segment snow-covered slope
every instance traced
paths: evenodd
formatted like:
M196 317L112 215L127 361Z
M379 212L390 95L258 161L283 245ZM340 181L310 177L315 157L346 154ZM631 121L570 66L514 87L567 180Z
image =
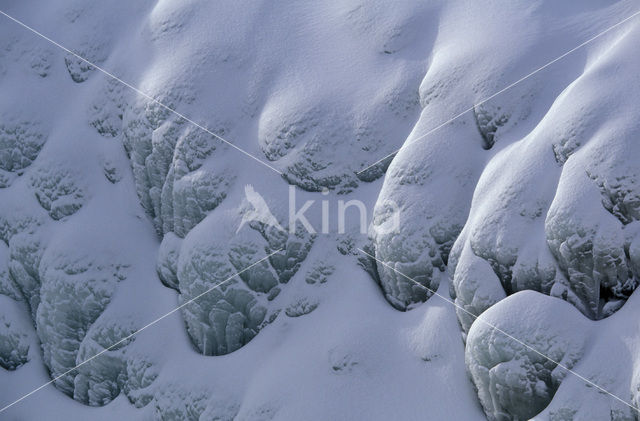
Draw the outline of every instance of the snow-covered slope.
M304 2L113 1L73 0L46 2L0 0L0 11L32 27L33 31L0 14L0 409L0 419L241 419L479 419L502 420L639 419L640 377L637 367L640 264L639 65L640 15L616 25L640 10L635 1L540 1ZM369 215L362 233L355 205L341 230L340 203L360 201ZM305 215L314 229L288 220L293 201L294 212L313 199ZM387 229L398 214L399 230ZM253 215L262 205L273 213ZM16 402L48 381L53 383Z

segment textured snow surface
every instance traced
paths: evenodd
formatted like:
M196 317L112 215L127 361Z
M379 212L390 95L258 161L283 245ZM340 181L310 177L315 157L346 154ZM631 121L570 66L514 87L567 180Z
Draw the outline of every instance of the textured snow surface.
M634 291L640 281L640 58L640 16L631 20L498 95L493 94L639 10L635 1L432 1L384 3L380 1L280 2L136 1L59 0L48 2L0 0L0 8L143 92L145 96L0 15L0 409L52 379L53 383L0 414L0 419L163 419L240 420L343 419L638 420L639 413L618 399L640 406L639 299ZM367 206L367 234L361 232L356 207L347 210L346 233L338 233L337 200L360 200ZM278 221L278 227L247 219L259 194ZM300 221L290 228L291 191L295 192L295 211L315 199L305 215L317 232L308 232ZM400 231L389 231L393 206L399 207ZM265 163L250 158L206 131L222 137ZM149 97L193 120L188 122ZM375 255L377 261L358 252L360 247ZM182 306L153 326L147 324ZM457 308L432 293L452 298Z

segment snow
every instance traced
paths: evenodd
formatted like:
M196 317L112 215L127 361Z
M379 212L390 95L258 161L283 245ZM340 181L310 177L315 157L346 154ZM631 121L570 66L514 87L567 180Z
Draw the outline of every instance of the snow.
M2 419L330 419L635 419L640 401L640 375L637 368L640 261L639 117L638 18L634 18L497 95L492 95L637 11L634 1L526 2L423 1L388 4L378 1L212 3L201 0L15 2L0 0L1 9L257 158L247 156L150 99L0 15L0 392L0 409L44 384L51 383L0 413ZM356 209L348 210L347 233L338 232L339 201L361 200L366 208L368 233L360 232ZM290 186L295 186L297 210L308 200L315 201L305 215L317 232L289 226ZM476 319L475 315L549 356L552 362ZM391 203L400 208L400 232L388 231ZM225 284L191 303L192 298L226 280ZM112 344L142 328L134 337L106 351ZM359 253L359 247L375 254L376 262ZM457 308L432 292L453 298ZM273 252L267 260L243 270Z

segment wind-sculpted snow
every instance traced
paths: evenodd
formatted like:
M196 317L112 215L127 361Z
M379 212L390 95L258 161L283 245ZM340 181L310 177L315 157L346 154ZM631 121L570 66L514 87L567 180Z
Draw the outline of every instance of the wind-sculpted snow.
M419 107L417 88L410 86L400 87L393 91L381 93L367 109L341 110L341 105L321 102L309 104L296 102L296 93L284 94L269 101L261 114L258 140L264 154L268 159L284 166L284 176L289 182L309 191L320 191L324 188L335 189L340 193L347 193L356 188L361 180L372 181L381 175L388 162L381 163L361 173L356 173L388 150L385 145L395 144L393 127L404 125L416 117ZM348 160L337 158L345 156L352 157Z
M17 317L14 311L19 307L15 301L11 298L6 296L0 295L0 367L7 370L15 370L29 361L30 340L25 332L28 327L24 321Z
M468 209L464 204L472 191L475 176L472 164L468 165L465 160L477 161L478 157L464 140L478 135L472 126L455 123L430 140L410 144L417 135L410 136L407 141L409 145L398 153L389 168L375 209L372 232L376 257L387 264L377 264L382 287L391 303L399 309L405 309L418 302L425 301L430 295L427 290L397 274L394 269L432 290L438 289L438 280L433 271L444 271L450 250L464 223ZM393 202L398 206L401 219L399 232L384 229L388 221L387 202ZM413 133L420 133L428 129L427 118L421 118ZM429 105L423 111L423 116L431 116ZM441 187L447 182L446 193Z
M159 420L190 419L200 419L201 414L205 411L207 402L207 396L203 391L198 391L190 393L177 385L171 385L159 394L155 408L155 418Z
M527 316L514 313L498 316L504 297L529 289L564 299L575 306L586 318L598 320L609 316L620 309L638 286L637 224L640 190L637 183L637 165L628 157L640 155L636 140L638 136L636 107L624 98L634 98L640 84L625 54L638 36L634 29L604 47L605 52L571 60L565 67L569 71L544 86L539 75L473 109L474 125L466 114L415 144L414 140L430 126L422 122L429 120L464 81L460 63L449 65L449 74L438 74L439 60L436 55L421 88L422 117L389 168L375 211L383 216L385 201L394 200L400 206L403 225L399 234L382 234L385 217L374 218L372 230L376 257L387 264L378 264L375 272L388 299L396 308L407 309L430 296L386 265L392 267L429 288L437 290L439 278L434 269L448 267L457 313L467 344L467 362L486 412L492 419L528 419L549 405L558 382L536 372L549 364L484 326L482 336L475 318L489 309L495 320L528 323ZM548 339L534 336L525 328L510 333L547 355L556 353ZM479 345L493 351L491 358L507 358L514 361L474 361L481 358ZM482 141L470 130L473 125L479 130ZM621 78L635 81L631 86L619 82ZM491 378L482 370L495 370ZM576 346L567 344L563 353Z
M79 175L70 170L64 168L64 166L56 163L49 166L37 169L31 179L31 183L36 197L41 206L45 209L54 220L58 220L64 217L71 215L79 210L86 200L86 189L81 183Z
M9 272L9 249L4 243L0 243L0 294L4 295L15 300L20 300L21 295L11 276Z
M146 406L154 396L146 389L153 384L158 375L153 363L143 356L129 351L128 347L134 339L123 340L136 330L138 324L129 318L117 315L109 319L103 318L98 320L91 326L81 344L77 356L78 361L85 361L101 352L100 358L92 359L78 368L74 381L73 399L92 406L102 406L107 404L117 397L120 393L124 393L131 402L138 406Z
M157 272L160 279L165 286L175 289L179 291L178 285L177 268L179 254L182 243L182 239L171 233L164 234L164 236L160 245L156 267Z
M37 124L26 121L19 122L7 115L3 115L0 124L0 188L4 188L9 187L17 176L22 175L24 169L31 165L38 155L45 142L45 137L38 129Z
M95 69L85 61L69 53L64 59L64 62L70 77L76 83L81 83L86 81ZM101 57L101 53L105 48L101 45L94 42L94 44L88 44L84 46L78 52L80 56L95 64L100 65L105 61L105 57Z
M154 419L165 421L169 421L181 419L197 420L201 419L221 421L231 421L237 419L239 405L231 400L222 398L207 388L190 388L178 383L170 383L156 394L157 396L154 401Z
M571 369L581 357L586 340L588 323L577 311L561 301L530 291L524 291L513 295L495 305L481 315L481 319L475 322L469 332L466 348L466 363L478 393L479 398L489 420L529 420L546 407L568 372L556 363ZM517 338L518 342L501 332ZM494 326L502 331L497 331Z
M640 372L637 368L637 289L640 273L640 198L638 162L638 22L630 21L532 74L537 69L635 11L633 2L477 2L460 0L398 3L391 8L379 1L264 2L245 7L200 1L60 1L53 3L9 2L1 8L141 91L143 95L0 15L0 301L0 408L58 375L63 377L37 392L55 405L28 405L28 398L8 409L8 418L239 419L478 419L505 420L636 419L638 414L585 379L637 405L640 400ZM375 203L368 235L350 226L347 234L335 234L335 201ZM317 200L305 215L319 233L324 221L320 201L330 203L331 233L309 234L301 224L291 234L287 219L289 186L295 188L297 210L307 200ZM430 295L448 288L457 308Z
M637 252L631 253L631 244L637 240L636 216L638 205L637 169L626 164L626 157L639 153L636 142L629 140L637 136L638 130L632 126L628 128L620 127L620 134L612 138L594 137L580 155L576 154L575 165L567 168L560 180L559 192L571 191L572 201L555 199L548 214L545 227L549 246L569 282L557 292L577 305L590 318L598 319L609 315L618 309L637 287L639 281L637 267ZM580 179L589 181L578 185Z
M506 297L505 291L501 286L498 278L487 261L473 254L470 246L466 245L459 258L455 249L450 264L455 269L453 278L451 282L451 296L455 298L455 302L457 306L456 311L464 336L474 322L475 317Z
M103 82L103 86L100 94L95 96L89 109L89 122L97 131L101 135L108 138L116 137L122 132L122 122L126 104L125 97L125 87L118 82L112 79L108 79Z
M37 310L41 300L40 294L41 280L39 274L39 266L43 251L42 239L40 235L32 233L22 233L12 237L9 248L10 252L9 269L11 278L28 304L33 318L35 318Z
M211 168L202 164L220 146L215 138L197 128L185 125L183 120L169 117L168 111L153 103L148 103L145 108L129 109L125 115L125 147L131 159L138 193L144 208L152 217L159 233L175 232L178 236L183 237L226 197L229 184L234 178L233 174L221 168Z
M88 256L68 254L51 250L44 254L39 271L39 277L41 281L40 304L37 309L36 322L38 336L42 344L44 362L50 370L53 376L57 376L74 367L80 359L79 350L89 328L105 309L109 302L118 282L125 279L126 264L113 262L103 263ZM74 372L56 381L57 387L71 395L75 395ZM78 396L81 397L88 392L80 379ZM102 401L90 397L81 400L96 404ZM98 341L96 337L88 337L87 341ZM102 359L101 364L108 363ZM115 397L111 395L107 401ZM116 335L111 335L114 340ZM98 385L98 388L106 387Z
M146 406L154 399L154 394L151 388L159 374L157 366L146 359L144 355L137 355L131 352L128 356L125 366L126 371L123 377L127 380L122 382L122 389L129 401L139 408Z
M598 319L607 316L620 307L638 283L630 268L629 241L633 234L625 235L627 221L634 220L634 183L621 180L633 180L635 170L624 163L624 157L634 153L633 133L611 137L590 136L599 130L597 120L584 117L596 115L609 106L599 95L586 96L580 86L586 84L591 85L603 64L597 63L583 73L558 99L536 128L518 143L507 148L489 162L477 185L468 221L454 249L452 270L454 295L458 304L465 306L482 301L482 305L473 304L477 315L498 301L500 292L476 295L476 279L484 279L484 289L495 283L493 275L467 272L471 261L481 258L490 264L506 295L526 288L561 297L573 303L588 317ZM592 131L575 137L575 148L561 160L557 159L558 132L588 124ZM518 166L511 165L520 156L527 156L529 163ZM587 143L590 147L583 151L578 147ZM615 189L621 193L606 193ZM553 159L564 166L554 165ZM466 330L469 324L462 323Z
M74 387L73 396L75 400L94 406L101 406L106 404L117 397L126 379L126 361L122 349L128 342L123 342L108 350L101 358L93 360L79 368L78 373L74 379ZM112 346L131 333L134 329L127 329L121 324L122 320L114 320L108 325L102 325L94 324L83 341L78 352L78 360L83 361Z
M277 296L296 272L309 251L312 240L308 234L291 235L275 228L254 224L246 225L237 235L230 237L228 226L240 225L237 217L227 214L207 219L182 242L178 262L172 261L177 257L175 252L164 252L165 262L162 266L165 282L171 286L172 267L176 267L177 286L181 301L185 302L202 295L184 308L184 315L190 337L201 352L206 355L221 355L235 351L247 343L267 324L273 322L281 310ZM265 255L281 249L269 259L244 270Z
M468 57L461 53L453 55L442 52L435 55L420 88L420 102L423 107L420 119L389 167L376 207L372 230L376 257L390 266L378 264L381 284L388 298L396 308L404 309L427 299L430 294L413 283L396 274L389 266L393 267L432 290L438 289L438 279L433 271L443 271L449 260L449 254L468 217L472 196L483 166L487 159L485 150L497 144L508 142L520 127L530 125L526 121L532 112L534 98L542 90L539 83L528 81L499 97L475 107L472 113L466 113L449 124L441 125L462 109L457 98L467 98L470 90L479 101L501 85L495 80L483 79L475 80L468 78L470 62ZM384 232L388 202L396 203L399 207L401 222L400 233ZM514 63L501 60L491 64L499 75ZM478 51L472 51L473 56L483 63L485 59Z
M46 231L39 230L40 235L24 233L14 235L10 241L10 276L31 309L37 336L42 348L42 359L53 377L62 376L54 382L58 388L80 402L93 406L102 406L115 399L123 390L134 403L143 398L136 396L135 390L147 387L154 378L137 372L149 365L144 359L125 354L125 350L131 341L118 343L138 327L138 323L127 317L100 318L112 301L119 284L127 279L130 263L122 261L118 253L109 242L78 231L67 232L63 237L54 237L45 243ZM101 358L91 359L95 354L105 355ZM76 371L72 370L78 363L83 363ZM104 351L118 342L117 347Z

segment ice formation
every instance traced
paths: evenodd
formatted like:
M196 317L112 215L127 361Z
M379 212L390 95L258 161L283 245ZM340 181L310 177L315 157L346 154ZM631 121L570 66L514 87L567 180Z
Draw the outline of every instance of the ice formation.
M243 7L197 1L90 2L0 2L0 10L28 23L74 52L65 51L0 15L0 314L0 409L51 379L55 385L38 391L59 418L240 419L477 419L504 420L637 419L640 394L636 289L640 280L640 210L638 122L638 17L592 38L636 11L633 1L479 3L465 0L397 3L392 9L381 2L265 2ZM335 212L324 214L324 203L360 199L371 212L366 234L350 218L347 233L335 233ZM277 222L251 220L247 186L261 197ZM316 232L289 220L290 186L295 186L296 207L315 200L305 215ZM7 409L7 416L25 420L52 416L38 406L19 403ZM389 229L399 209L400 231ZM455 307L433 295L450 295Z

